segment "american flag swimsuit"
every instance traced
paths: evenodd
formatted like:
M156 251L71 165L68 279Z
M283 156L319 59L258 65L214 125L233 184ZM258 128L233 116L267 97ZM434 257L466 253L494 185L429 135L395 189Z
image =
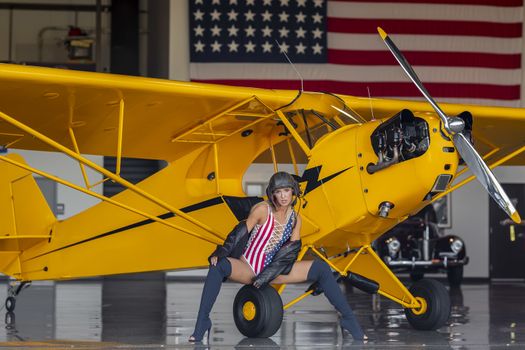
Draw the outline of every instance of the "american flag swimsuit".
M274 256L286 241L291 237L295 215L293 209L289 214L285 224L280 224L274 217L269 205L268 206L268 216L263 225L255 225L244 252L243 256L254 272L256 276L271 262Z

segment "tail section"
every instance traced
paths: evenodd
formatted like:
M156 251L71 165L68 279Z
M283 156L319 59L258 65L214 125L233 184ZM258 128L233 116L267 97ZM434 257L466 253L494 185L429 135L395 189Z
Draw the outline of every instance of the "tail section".
M24 250L49 238L54 223L56 219L48 205L31 172L18 167L0 159L0 272L18 279L21 275L19 258ZM10 154L4 157L26 164L22 157L16 154Z

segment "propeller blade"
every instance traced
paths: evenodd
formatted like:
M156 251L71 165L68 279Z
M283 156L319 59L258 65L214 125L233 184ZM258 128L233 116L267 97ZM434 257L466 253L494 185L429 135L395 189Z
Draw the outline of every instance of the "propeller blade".
M445 128L448 132L448 118L446 115L437 104L428 92L413 69L404 56L394 43L382 29L379 26L377 29L381 37L386 45L398 62L407 75L412 81L431 105L437 113L441 119L445 126Z
M519 214L490 169L482 159L468 140L462 133L457 133L453 135L453 141L459 153L469 168L489 194L514 222L519 223L522 221Z
M448 125L450 120L430 95L407 60L386 33L378 26L378 32L388 48L394 56L408 76L432 106L443 122L446 130L452 134L453 143L461 156L469 168L489 194L496 202L509 216L515 223L520 223L521 219L514 206L501 186L498 182L490 169L482 159L472 145L461 132L453 132Z

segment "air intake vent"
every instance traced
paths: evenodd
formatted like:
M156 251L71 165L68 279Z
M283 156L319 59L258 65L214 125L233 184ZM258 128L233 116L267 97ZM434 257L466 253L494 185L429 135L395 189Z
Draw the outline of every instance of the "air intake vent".
M432 193L445 191L448 184L452 177L452 175L448 174L442 174L437 177L433 187L431 191Z

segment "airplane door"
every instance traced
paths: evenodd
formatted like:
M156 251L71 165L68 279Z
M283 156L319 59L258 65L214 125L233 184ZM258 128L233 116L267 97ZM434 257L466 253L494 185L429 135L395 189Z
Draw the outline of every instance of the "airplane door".
M489 201L489 212L490 226L489 231L490 263L489 270L491 279L525 279L525 252L525 223L518 225L513 223L491 198ZM503 188L517 209L521 217L524 218L525 210L525 184L502 184Z

